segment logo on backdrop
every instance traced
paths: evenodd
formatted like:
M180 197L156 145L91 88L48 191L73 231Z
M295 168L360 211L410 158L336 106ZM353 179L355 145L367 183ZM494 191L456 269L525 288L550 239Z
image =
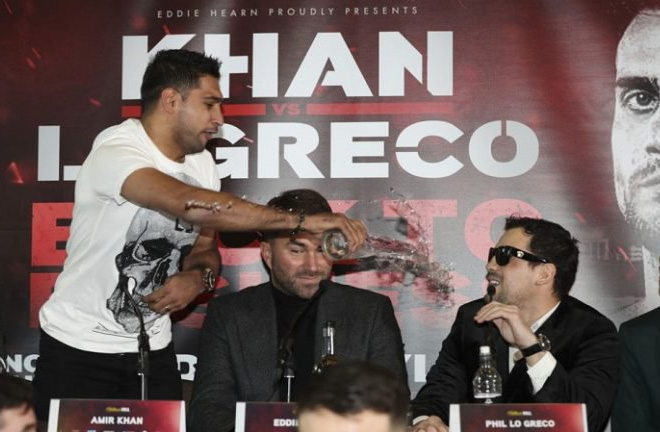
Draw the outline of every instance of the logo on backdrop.
M298 178L389 178L393 168L417 178L434 179L449 177L459 172L467 163L450 154L437 161L425 159L420 151L421 143L430 140L440 147L452 146L465 135L465 131L443 119L417 121L394 130L390 121L335 121L324 124L321 120L333 116L363 116L440 115L455 110L450 98L454 93L453 56L453 31L426 31L426 47L419 49L400 32L377 32L374 42L378 47L379 62L369 64L377 69L363 72L343 35L338 32L316 34L292 76L279 76L279 33L256 33L252 35L251 55L231 55L231 34L170 34L157 41L150 50L148 36L124 36L122 56L122 101L137 101L140 97L141 79L150 57L160 50L185 48L194 38L203 38L205 52L221 60L221 90L226 98L231 97L231 78L248 73L252 80L248 88L253 98L266 99L294 98L308 102L249 103L234 107L226 105L228 121L216 135L232 145L215 149L219 177L270 179L281 178L282 164L286 162ZM483 174L497 178L517 177L531 171L539 157L539 142L534 130L522 122L511 120L497 120L485 123L471 132L468 142L470 163ZM38 181L74 180L79 166L59 166L59 126L39 126ZM507 138L515 143L515 152L509 160L498 160L493 154L493 144L499 138ZM339 88L346 96L348 103L335 103L315 100L318 88ZM231 123L232 109L242 115L277 120L254 122L255 131L246 131ZM329 134L329 172L324 172L313 159L325 134ZM406 81L411 76L429 98L412 101L415 97L407 93ZM138 105L122 107L125 116L139 115ZM388 97L388 102L365 103L365 98ZM249 173L249 161L257 159L256 173ZM302 116L315 121L280 121ZM287 90L279 94L280 82L288 83ZM371 76L377 77L377 84L368 81ZM392 154L395 163L389 162L387 154Z

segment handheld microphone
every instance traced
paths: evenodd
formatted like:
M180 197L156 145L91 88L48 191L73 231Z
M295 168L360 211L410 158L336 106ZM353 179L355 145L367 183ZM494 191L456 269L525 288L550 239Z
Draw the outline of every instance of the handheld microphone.
M484 300L486 304L490 303L493 299L496 292L496 288L494 284L489 284L487 288L487 294L485 295Z
M487 326L486 333L486 344L491 347L491 351L495 359L496 352L495 345L495 334L500 334L496 327L494 323L490 322ZM487 293L484 297L485 304L492 302L496 293L496 286L491 283L487 287Z

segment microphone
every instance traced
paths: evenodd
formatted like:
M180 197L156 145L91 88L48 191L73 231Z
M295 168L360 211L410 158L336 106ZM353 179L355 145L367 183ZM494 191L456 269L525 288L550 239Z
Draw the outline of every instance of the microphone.
M490 322L487 326L486 333L486 345L490 346L493 358L496 358L495 341L495 334L499 334L497 328L494 323ZM492 302L496 293L496 286L490 282L487 288L487 292L484 298L485 305Z
M299 321L307 312L314 305L329 286L329 280L322 280L319 284L319 288L309 301L298 313L293 320L287 332L281 340L278 349L277 369L282 371L275 385L274 394L277 389L282 378L286 380L286 401L290 403L292 382L295 377L295 372L293 366L293 346L295 339L295 332L298 326Z
M495 285L491 284L488 285L487 289L487 293L484 298L484 300L486 304L490 303L493 299L495 294L496 294L496 290Z
M150 367L149 362L149 356L150 348L149 337L146 331L143 314L139 307L126 286L121 285L121 288L125 295L129 304L134 311L138 319L139 325L139 333L137 338L138 342L138 357L137 368L141 383L141 400L148 400L148 379Z

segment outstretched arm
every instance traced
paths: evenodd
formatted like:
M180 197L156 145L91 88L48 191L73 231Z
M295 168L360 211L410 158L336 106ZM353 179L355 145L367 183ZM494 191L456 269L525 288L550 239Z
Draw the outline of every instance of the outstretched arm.
M282 211L247 201L227 192L217 192L188 185L153 168L141 168L131 173L122 184L121 193L126 199L140 206L162 211L192 223L219 231L243 231L292 230L300 228L316 233L339 228L347 237L352 250L360 246L366 237L366 229L360 221L348 218L340 213L326 213L308 216ZM197 205L187 209L186 203L197 203ZM203 203L209 208L198 208Z

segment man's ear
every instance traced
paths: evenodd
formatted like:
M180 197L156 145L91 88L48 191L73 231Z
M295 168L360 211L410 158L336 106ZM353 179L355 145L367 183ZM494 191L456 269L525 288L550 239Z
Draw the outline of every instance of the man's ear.
M161 93L160 104L164 111L168 113L173 113L177 105L181 99L181 94L172 88L165 88Z
M261 240L260 245L261 255L264 262L270 271L272 268L272 251L270 242L267 240Z
M554 282L555 275L557 270L555 264L549 263L544 263L537 266L539 278L537 279L537 283L541 285L550 284L551 286Z

